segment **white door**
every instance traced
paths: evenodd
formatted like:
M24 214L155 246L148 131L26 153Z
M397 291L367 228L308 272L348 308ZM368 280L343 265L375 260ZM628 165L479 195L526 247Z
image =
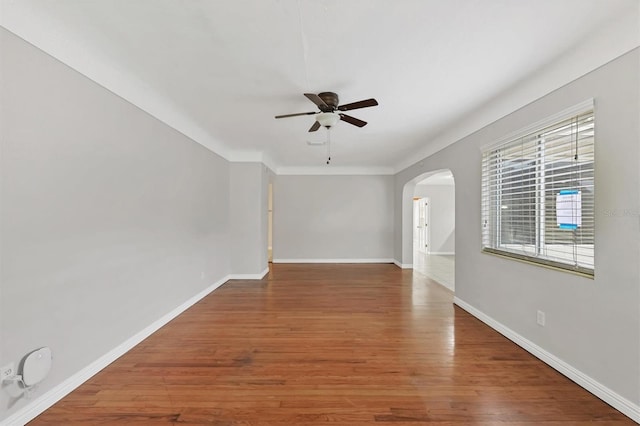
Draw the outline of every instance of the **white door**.
M428 198L414 198L414 240L415 248L419 251L425 253L429 253L428 237L429 231L428 227L429 217L429 202Z

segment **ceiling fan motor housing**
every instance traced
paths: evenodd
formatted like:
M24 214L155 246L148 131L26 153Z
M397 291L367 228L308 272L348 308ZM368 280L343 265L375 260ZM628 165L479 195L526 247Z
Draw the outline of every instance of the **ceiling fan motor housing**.
M338 107L339 103L339 99L337 94L333 92L322 92L317 95L319 96L330 109L324 110L322 111L325 112L331 112L335 111Z

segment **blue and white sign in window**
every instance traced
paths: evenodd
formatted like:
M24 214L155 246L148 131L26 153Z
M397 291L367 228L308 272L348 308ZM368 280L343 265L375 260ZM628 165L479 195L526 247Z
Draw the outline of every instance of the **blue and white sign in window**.
M570 230L574 230L581 226L582 226L582 212L581 192L578 190L562 190L557 194L556 201L556 208L557 224L560 229Z

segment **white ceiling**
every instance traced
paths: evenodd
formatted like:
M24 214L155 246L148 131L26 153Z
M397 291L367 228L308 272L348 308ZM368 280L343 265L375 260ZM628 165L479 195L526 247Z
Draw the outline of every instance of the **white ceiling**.
M399 170L639 45L640 41L640 2L636 0L315 0L55 0L0 0L1 25L200 143L232 161L261 160L280 173L353 171L390 173ZM303 92L337 91L343 104L374 96L380 106L351 111L352 115L370 123L361 129L340 121L332 131L332 166L325 166L326 146L308 146L307 142L326 139L326 130L308 133L314 117L306 116L275 120L274 115L317 110Z

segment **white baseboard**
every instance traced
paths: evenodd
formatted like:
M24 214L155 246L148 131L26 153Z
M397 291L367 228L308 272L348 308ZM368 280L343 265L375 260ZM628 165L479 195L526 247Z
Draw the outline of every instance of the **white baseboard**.
M260 280L264 278L268 273L269 272L269 268L268 267L260 273L256 274L232 274L227 277L227 279L244 280Z
M180 305L116 347L58 385L33 401L12 415L0 422L0 426L20 426L24 425L53 405L124 354L200 300L230 279L226 276Z
M273 259L273 263L342 263L346 264L351 263L394 263L394 260L389 258L383 259L377 259L372 259Z
M463 309L538 358L585 389L615 408L636 422L640 424L640 406L623 397L574 367L558 358L499 322L490 317L457 297L454 297L454 304Z
M455 255L455 252L431 252L428 254L433 255L444 255L451 256Z
M394 264L402 269L411 269L413 268L413 264L403 264L397 260L394 259L393 262Z

